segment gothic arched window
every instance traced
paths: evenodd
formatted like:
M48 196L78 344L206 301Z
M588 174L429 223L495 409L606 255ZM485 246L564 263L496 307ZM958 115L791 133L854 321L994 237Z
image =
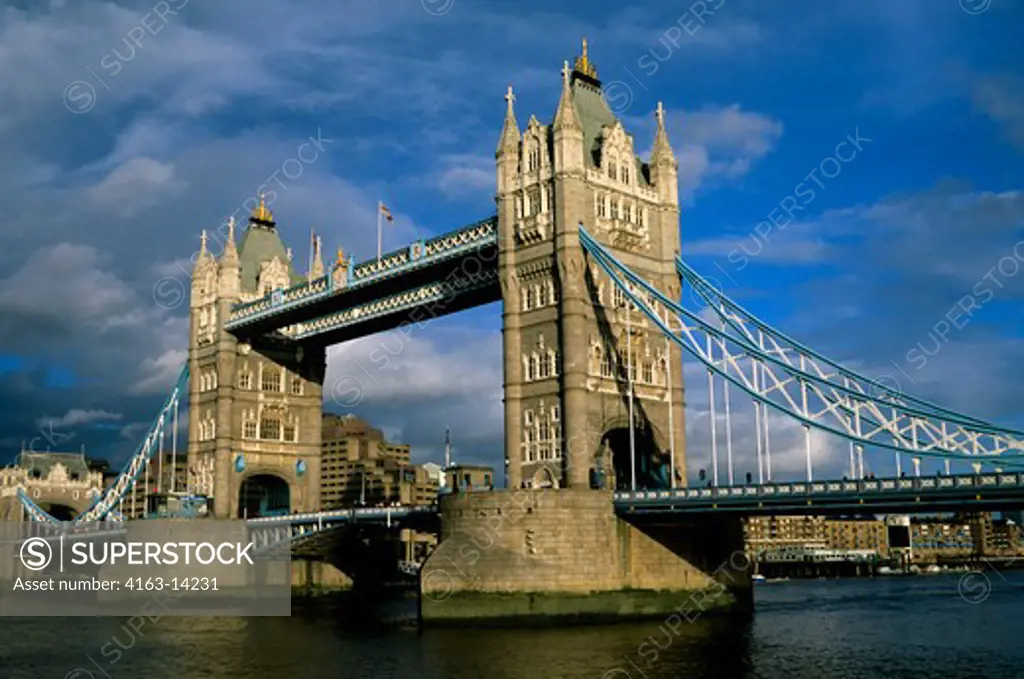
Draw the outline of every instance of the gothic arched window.
M281 440L281 418L275 413L265 412L261 414L260 427L260 439L269 440Z
M271 391L280 392L282 389L282 377L280 369L274 366L264 365L262 369L261 388L264 391Z

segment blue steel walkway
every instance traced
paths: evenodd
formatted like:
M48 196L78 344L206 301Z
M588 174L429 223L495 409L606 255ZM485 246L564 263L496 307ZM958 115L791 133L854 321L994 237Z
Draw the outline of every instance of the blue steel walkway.
M976 475L803 482L785 482L741 486L624 492L616 492L613 500L619 514L659 514L663 515L725 513L748 515L813 515L871 513L905 514L927 512L994 511L1024 508L1024 473L993 473Z

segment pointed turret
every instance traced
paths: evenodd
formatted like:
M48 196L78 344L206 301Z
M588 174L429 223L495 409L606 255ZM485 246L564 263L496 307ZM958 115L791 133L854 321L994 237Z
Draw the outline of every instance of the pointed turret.
M504 123L496 154L497 164L496 170L497 178L497 189L499 194L512 189L518 171L520 142L521 136L515 116L514 107L515 96L510 84L505 97L507 105Z
M678 164L670 144L664 122L664 108L660 100L655 113L657 121L657 128L650 161L650 170L651 180L663 202L673 205L678 205Z
M205 229L201 231L200 239L201 241L201 246L196 258L194 270L198 271L203 265L213 258L213 257L208 248L208 235Z
M208 248L208 237L207 230L202 230L200 237L201 244L199 250L196 254L191 286L191 306L196 307L208 302L210 296L216 294L217 283L216 279L217 271L217 260Z
M240 290L240 268L239 257L235 242L235 221L233 215L228 222L228 231L224 249L219 262L219 287L221 296L234 299L238 297Z
M310 280L322 277L325 273L325 269L322 257L322 240L318 235L314 241L314 246L313 261L309 276Z
M552 129L553 133L554 168L556 173L565 172L584 173L584 136L575 105L571 78L573 74L566 60L563 65L562 73L563 87Z
M664 109L662 104L659 100L655 114L657 122L656 133L651 158L652 164L661 161L667 160L674 163L675 159L664 124Z
M511 85L509 85L505 98L507 105L506 113L497 151L497 156L501 156L503 153L516 150L521 137L514 111L514 106L515 96Z
M570 79L571 73L567 60L565 61L562 68L563 86L554 122L554 129L566 128L579 129L580 125L573 100L573 96Z

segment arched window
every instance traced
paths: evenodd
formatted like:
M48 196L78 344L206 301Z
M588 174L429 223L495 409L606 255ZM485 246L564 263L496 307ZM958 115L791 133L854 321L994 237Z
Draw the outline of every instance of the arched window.
M291 375L290 378L291 384L290 391L292 395L302 395L303 391L303 387L302 378L298 375Z
M527 379L531 381L537 379L538 371L538 358L536 354L531 354L529 360L528 375Z
M271 391L280 392L282 389L282 377L280 369L274 366L265 365L262 367L261 388L264 391Z
M260 439L267 440L281 440L281 421L277 413L265 412L261 415L260 428Z
M627 164L622 167L621 179L624 183L629 184L630 180L630 172Z
M256 418L250 410L243 413L242 428L242 437L245 439L256 439L258 435Z
M297 424L294 417L292 417L283 425L283 439L287 442L297 442Z
M626 293L617 285L613 287L613 292L614 308L623 308L626 306L627 298Z

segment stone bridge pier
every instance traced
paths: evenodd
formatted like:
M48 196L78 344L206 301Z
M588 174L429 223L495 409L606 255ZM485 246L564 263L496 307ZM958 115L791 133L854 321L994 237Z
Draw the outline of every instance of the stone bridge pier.
M442 530L440 544L422 567L422 619L429 624L456 624L462 622L505 624L544 619L581 622L676 615L691 621L706 612L752 606L751 563L745 554L741 521L737 518L709 517L686 523L626 519L615 515L611 492L582 489L517 489L488 493L455 495L444 498L441 505Z

